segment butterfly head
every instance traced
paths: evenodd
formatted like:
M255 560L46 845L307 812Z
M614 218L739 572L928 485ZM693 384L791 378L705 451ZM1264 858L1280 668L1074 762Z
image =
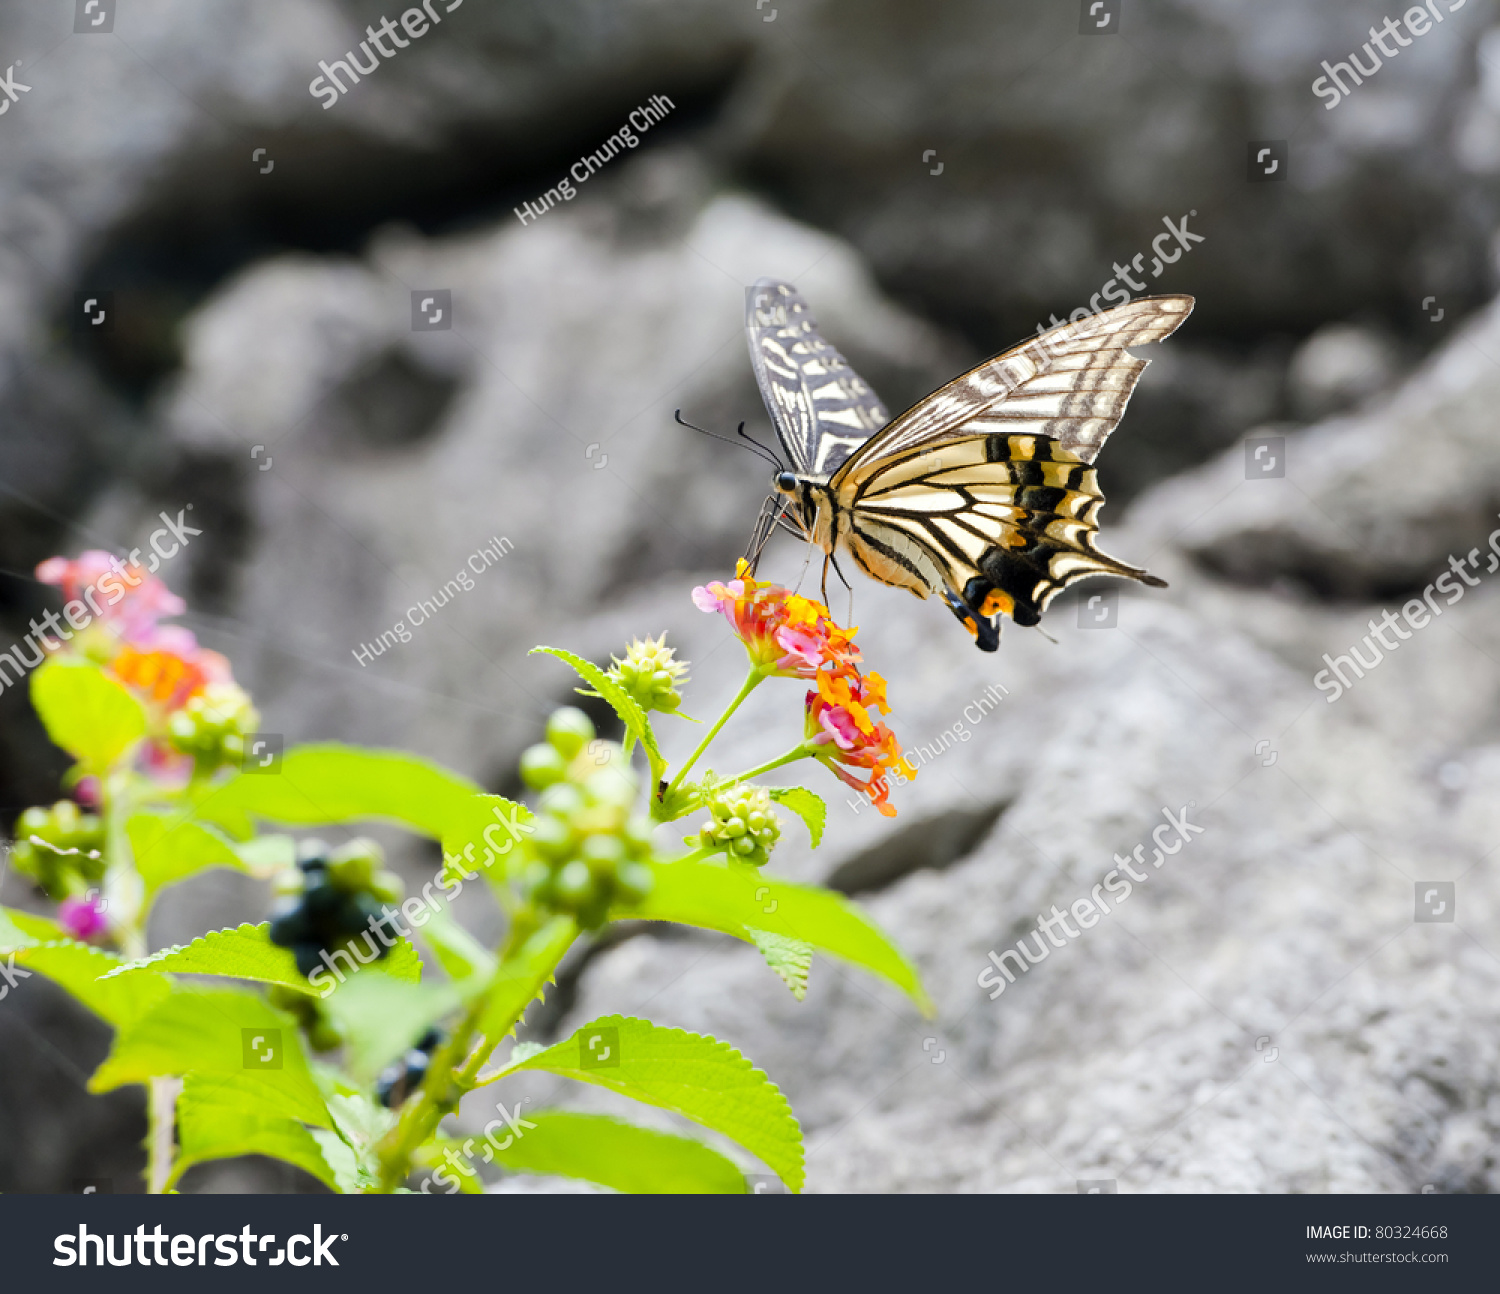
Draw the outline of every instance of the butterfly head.
M795 473L788 471L781 471L773 476L773 486L779 493L795 496L798 491L798 478Z

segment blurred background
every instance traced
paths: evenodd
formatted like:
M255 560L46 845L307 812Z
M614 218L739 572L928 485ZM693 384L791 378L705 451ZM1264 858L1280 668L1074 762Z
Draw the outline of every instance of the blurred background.
M1101 461L1106 549L1168 578L1167 593L1126 589L1097 628L1078 597L1056 604L1042 636L1010 627L998 656L980 656L943 609L858 581L853 611L869 663L888 678L901 740L928 753L892 824L861 811L821 772L833 822L820 851L790 841L772 868L856 893L919 961L942 1013L926 1023L871 982L820 961L799 1005L747 950L707 936L644 934L582 953L528 1027L541 1038L613 1009L715 1033L741 1047L786 1090L808 1131L810 1190L1072 1191L1085 1179L1132 1191L1489 1191L1498 1187L1496 790L1500 790L1500 602L1486 579L1331 704L1312 676L1491 534L1500 505L1500 314L1493 305L1500 166L1500 13L1490 0L1437 0L1422 35L1379 36L1393 56L1334 101L1313 83L1381 31L1387 12L1367 0L1013 0L912 6L889 0L435 0L423 31L336 97L308 86L402 5L346 0L12 0L0 12L0 389L0 642L9 646L56 597L32 573L49 554L140 548L162 509L202 530L162 571L203 642L229 656L273 733L411 748L511 794L514 762L572 678L526 649L549 642L601 659L634 635L666 631L696 667L689 712L712 712L741 667L721 627L691 608L691 585L730 573L767 486L762 463L673 424L769 431L742 340L743 287L764 275L797 283L829 336L894 410L1123 281L1197 297L1196 313L1159 352ZM140 1093L85 1094L109 1034L37 977L0 1000L0 1191L58 1191L99 1176L139 1190ZM975 979L1053 904L1066 906L1184 804L1205 830L1113 917L992 1000ZM62 764L15 685L0 694L0 799L7 817L55 798ZM154 945L265 913L266 894L250 881L204 878L164 902ZM506 552L406 642L359 654L497 539ZM789 683L737 722L747 759L780 751L801 699ZM194 1169L188 1190L309 1189L292 1171L249 1162ZM1456 882L1456 919L1425 920L1417 896L1428 881ZM437 855L391 836L398 862L419 883ZM805 554L787 538L764 569L795 581ZM18 876L5 875L2 901L42 909ZM603 1096L538 1090L537 1098L605 1106ZM634 114L638 146L602 152Z

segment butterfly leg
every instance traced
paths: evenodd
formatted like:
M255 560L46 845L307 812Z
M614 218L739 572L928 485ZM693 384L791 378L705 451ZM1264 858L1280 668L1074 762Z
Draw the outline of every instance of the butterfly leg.
M829 559L834 571L849 593L849 609L845 623L853 623L853 607L854 591L852 586L845 576L838 564L836 555L830 554Z

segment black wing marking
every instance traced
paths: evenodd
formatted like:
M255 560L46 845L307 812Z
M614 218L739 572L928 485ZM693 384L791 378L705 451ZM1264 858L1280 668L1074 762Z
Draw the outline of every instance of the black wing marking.
M1171 334L1187 317L1195 303L1190 295L1147 297L1053 329L983 363L915 404L847 458L835 484L853 483L885 457L970 436L1023 434L1050 438L1084 462L1091 464L1122 416L1140 375L1148 363L1127 353L1130 345L1158 341Z
M889 421L889 414L875 393L819 331L808 304L791 283L762 278L746 291L746 328L751 358L759 388L781 444L798 475L827 476Z

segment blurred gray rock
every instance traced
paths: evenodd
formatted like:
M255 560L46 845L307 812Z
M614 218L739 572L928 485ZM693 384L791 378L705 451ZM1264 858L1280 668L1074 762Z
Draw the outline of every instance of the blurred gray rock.
M1300 345L1291 360L1289 379L1294 410L1302 420L1312 421L1360 402L1380 391L1394 376L1396 357L1391 340L1375 330L1349 324L1329 324L1319 329Z
M1283 476L1257 480L1240 446L1142 496L1135 507L1161 542L1173 537L1200 562L1234 579L1262 585L1289 578L1322 595L1361 598L1419 590L1444 570L1449 556L1463 557L1495 528L1500 488L1500 446L1495 413L1500 397L1500 307L1492 305L1464 326L1386 402L1300 431L1268 426L1253 434L1285 435ZM1217 501L1206 512L1201 500Z

